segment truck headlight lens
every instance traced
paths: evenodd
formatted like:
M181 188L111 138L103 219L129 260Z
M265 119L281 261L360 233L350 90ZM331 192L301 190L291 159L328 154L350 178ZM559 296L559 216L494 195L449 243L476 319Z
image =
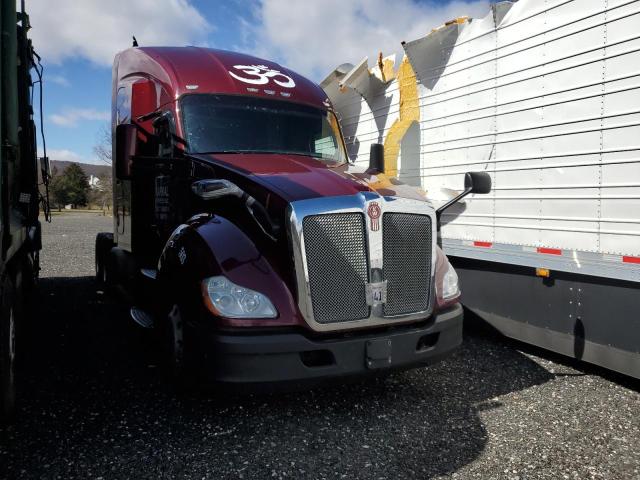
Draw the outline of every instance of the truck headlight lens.
M457 302L460 295L459 283L457 273L449 262L446 256L440 247L436 247L436 258L435 281L437 304L438 309L445 308Z
M203 280L203 293L207 306L214 314L228 318L275 318L277 315L277 311L269 299L264 295L260 293L233 283L223 276L215 276Z
M448 264L448 268L443 278L442 283L442 293L441 295L443 300L449 300L456 297L460 294L459 286L459 282L457 274L452 266Z

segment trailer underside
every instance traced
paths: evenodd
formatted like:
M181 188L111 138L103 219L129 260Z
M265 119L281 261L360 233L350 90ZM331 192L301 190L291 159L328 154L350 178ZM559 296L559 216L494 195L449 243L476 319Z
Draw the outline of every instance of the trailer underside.
M563 272L550 271L550 278L537 277L535 268L456 257L452 257L452 262L459 275L463 294L462 301L466 307L506 336L635 377L640 379L640 317L637 313L640 309L640 297L637 283Z

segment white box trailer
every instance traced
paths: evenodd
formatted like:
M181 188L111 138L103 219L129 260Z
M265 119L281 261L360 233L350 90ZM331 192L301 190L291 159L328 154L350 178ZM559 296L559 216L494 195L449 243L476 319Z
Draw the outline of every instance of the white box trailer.
M362 62L357 68L340 67L322 83L340 114L353 160L368 162L368 143L384 142L388 173L423 187L436 203L444 203L461 188L464 171L487 171L493 179L492 194L472 196L443 215L442 243L462 279L463 304L506 335L640 378L640 0L522 0L496 4L484 19L457 19L418 40L402 43L415 76L392 74L383 61L370 70Z

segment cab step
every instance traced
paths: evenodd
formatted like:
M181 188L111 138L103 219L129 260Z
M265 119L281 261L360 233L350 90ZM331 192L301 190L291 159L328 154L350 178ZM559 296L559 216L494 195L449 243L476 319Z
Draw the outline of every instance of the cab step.
M149 329L154 328L155 324L154 316L148 312L140 308L136 307L132 307L130 310L130 315L133 320L139 325L144 328Z
M151 280L156 280L157 276L157 270L153 269L143 268L140 271L143 276Z

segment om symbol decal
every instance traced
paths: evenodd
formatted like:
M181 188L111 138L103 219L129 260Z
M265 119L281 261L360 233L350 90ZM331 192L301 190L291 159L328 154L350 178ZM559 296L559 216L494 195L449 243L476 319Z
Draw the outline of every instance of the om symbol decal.
M272 69L264 65L235 65L233 68L239 71L243 75L239 75L230 70L229 73L233 78L246 83L257 85L265 85L271 80L278 85L285 88L291 88L295 87L295 83L293 79L277 70Z

